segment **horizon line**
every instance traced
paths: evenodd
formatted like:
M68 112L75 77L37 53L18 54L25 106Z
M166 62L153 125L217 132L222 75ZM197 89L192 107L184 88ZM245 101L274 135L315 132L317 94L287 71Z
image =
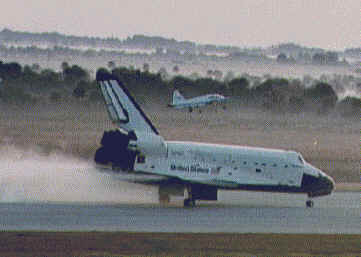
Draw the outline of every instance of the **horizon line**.
M131 38L135 36L155 37L159 37L168 40L175 40L177 43L188 42L196 44L198 46L204 46L209 45L219 47L227 47L231 48L234 47L242 49L242 48L251 49L266 49L271 48L275 46L279 46L289 44L293 44L299 47L309 49L319 49L338 52L343 52L349 49L356 49L361 48L360 46L358 47L355 46L351 47L346 47L342 49L330 49L314 46L306 46L302 44L295 42L290 41L286 42L273 43L267 46L246 46L228 45L224 44L206 43L202 43L194 41L188 40L180 40L173 38L168 37L159 35L149 35L138 33L126 36L123 40L121 37L112 35L113 36L102 36L82 35L78 35L65 33L57 31L46 31L40 32L11 29L7 27L3 27L0 32L6 31L7 30L11 32L19 33L40 34L38 35L45 34L58 34L62 36L69 37L89 38L102 39L104 40L109 39L115 39L120 41L124 41L128 38Z

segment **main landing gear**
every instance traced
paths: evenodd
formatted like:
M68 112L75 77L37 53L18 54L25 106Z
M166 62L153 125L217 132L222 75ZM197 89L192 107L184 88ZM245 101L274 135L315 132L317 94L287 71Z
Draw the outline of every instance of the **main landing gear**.
M186 198L184 201L184 207L195 207L195 200L191 198Z
M193 193L192 192L192 188L193 187L189 186L186 188L188 197L185 199L184 200L184 207L195 207L195 197Z
M306 201L306 207L311 208L315 205L314 204L313 200L310 200L310 199Z
M159 203L162 205L168 205L170 202L170 195L165 193L163 194L160 193L159 196Z
M184 207L195 207L196 203L196 200L217 201L217 188L213 186L198 184L190 184L186 186L187 196L187 197L184 201Z

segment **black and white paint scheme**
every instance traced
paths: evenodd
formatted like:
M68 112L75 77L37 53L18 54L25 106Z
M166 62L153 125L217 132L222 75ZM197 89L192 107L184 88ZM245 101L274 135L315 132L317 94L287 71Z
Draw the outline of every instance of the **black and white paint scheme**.
M105 132L101 141L101 146L95 154L95 161L99 167L111 167L116 172L127 172L139 176L140 180L134 179L134 182L153 184L159 185L159 199L163 202L168 202L171 195L185 196L184 206L194 206L197 200L215 201L219 190L242 190L307 194L308 198L306 206L312 208L313 204L312 198L331 194L334 188L334 183L333 179L317 168L306 162L300 153L293 151L242 146L203 143L193 142L165 141L123 84L113 75L103 72L97 72L97 81L103 94L110 118L117 126L117 130Z

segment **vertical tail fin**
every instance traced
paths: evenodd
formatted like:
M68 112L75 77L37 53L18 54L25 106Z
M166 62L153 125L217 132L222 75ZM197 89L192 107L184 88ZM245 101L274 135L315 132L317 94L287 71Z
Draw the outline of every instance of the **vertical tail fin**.
M110 119L120 127L128 131L132 131L132 130L141 132L159 134L158 132L151 122L129 92L119 80L114 76L108 73L98 72L96 78L99 85L104 98Z
M172 104L175 105L173 104L178 104L180 102L184 101L185 99L178 90L175 90L173 93L173 100Z

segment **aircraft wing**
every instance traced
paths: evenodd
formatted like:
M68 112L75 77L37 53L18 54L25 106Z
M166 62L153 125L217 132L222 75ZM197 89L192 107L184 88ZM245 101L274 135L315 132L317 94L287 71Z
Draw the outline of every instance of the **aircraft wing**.
M153 185L158 185L166 183L177 179L171 177L140 172L127 172L120 170L114 170L110 167L98 165L97 164L96 169L100 172L105 173L110 175L116 179L123 181L142 184Z

